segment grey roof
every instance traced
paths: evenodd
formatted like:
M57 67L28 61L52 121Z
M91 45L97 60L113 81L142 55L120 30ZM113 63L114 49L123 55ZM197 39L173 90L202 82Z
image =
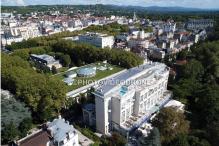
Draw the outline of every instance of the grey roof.
M90 104L86 104L83 106L83 110L84 109L88 111L94 111L95 109L95 105L91 103Z
M52 135L55 141L60 142L64 140L67 136L67 133L75 133L75 130L73 126L68 124L64 119L60 118L59 119L55 119L51 122L47 124L49 130L51 130Z
M77 69L77 74L84 75L88 75L97 73L96 72L96 70L90 67L85 67L87 68L82 68L78 70Z
M38 58L47 62L47 63L51 63L57 61L54 59L55 58L51 56L46 54L39 55L33 54L30 55L37 58Z
M99 93L104 95L105 94L109 93L109 91L113 89L116 85L119 85L116 83L120 83L128 80L132 77L143 71L144 71L152 67L157 65L158 64L162 64L160 63L152 63L150 64L146 64L138 66L139 67L132 68L112 78L106 80L103 85L98 88L97 91L98 92L97 94Z

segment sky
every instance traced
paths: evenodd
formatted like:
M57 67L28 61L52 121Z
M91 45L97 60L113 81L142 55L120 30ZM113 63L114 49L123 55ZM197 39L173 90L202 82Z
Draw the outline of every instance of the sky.
M44 5L63 4L70 4L74 5L81 4L105 4L126 5L143 6L147 7L148 6L153 6L172 7L176 6L185 7L195 8L214 9L219 9L219 0L124 0L126 1L122 0L1 0L1 5L11 5L15 6L15 5L19 6L32 5Z

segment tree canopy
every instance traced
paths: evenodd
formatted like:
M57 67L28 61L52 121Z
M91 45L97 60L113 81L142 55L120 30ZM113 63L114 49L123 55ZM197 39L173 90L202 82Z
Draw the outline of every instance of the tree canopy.
M158 114L153 121L152 124L159 129L161 135L161 139L162 143L168 143L172 140L179 134L187 134L189 130L189 122L185 119L185 115L180 111L177 111L177 109L170 107L166 108L163 108Z
M59 110L61 109L65 102L66 94L67 89L65 84L61 81L57 79L48 76L44 74L37 73L36 71L32 69L28 62L23 60L17 56L13 56L2 54L2 88L10 91L15 94L17 98L24 101L31 109L35 114L36 121L44 121L58 113Z

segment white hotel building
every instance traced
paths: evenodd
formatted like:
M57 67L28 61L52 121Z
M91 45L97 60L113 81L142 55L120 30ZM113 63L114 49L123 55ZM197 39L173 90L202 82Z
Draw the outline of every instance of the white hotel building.
M97 132L104 134L109 134L110 132L115 130L120 132L124 135L126 135L131 131L138 127L145 122L168 101L171 96L171 92L167 90L167 85L169 74L169 68L165 64L159 63L151 63L151 62L128 70L110 79L107 79L102 85L98 87L94 93L95 97L96 128Z
M114 38L113 36L109 36L105 34L97 33L88 33L80 35L79 36L79 41L82 42L88 43L93 45L97 47L103 48L107 47L112 48L114 44Z

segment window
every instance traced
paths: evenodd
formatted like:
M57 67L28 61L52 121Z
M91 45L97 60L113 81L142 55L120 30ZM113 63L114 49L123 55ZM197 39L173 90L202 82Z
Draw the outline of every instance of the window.
M143 106L143 104L140 104L140 110L142 110Z
M140 101L143 101L143 96L144 95L140 96Z
M128 119L130 115L130 109L126 109L126 119Z
M133 114L134 110L134 106L132 104L131 109L131 114Z
M125 104L122 104L122 110L125 109Z
M122 123L125 122L125 111L123 111L121 117L121 121Z

